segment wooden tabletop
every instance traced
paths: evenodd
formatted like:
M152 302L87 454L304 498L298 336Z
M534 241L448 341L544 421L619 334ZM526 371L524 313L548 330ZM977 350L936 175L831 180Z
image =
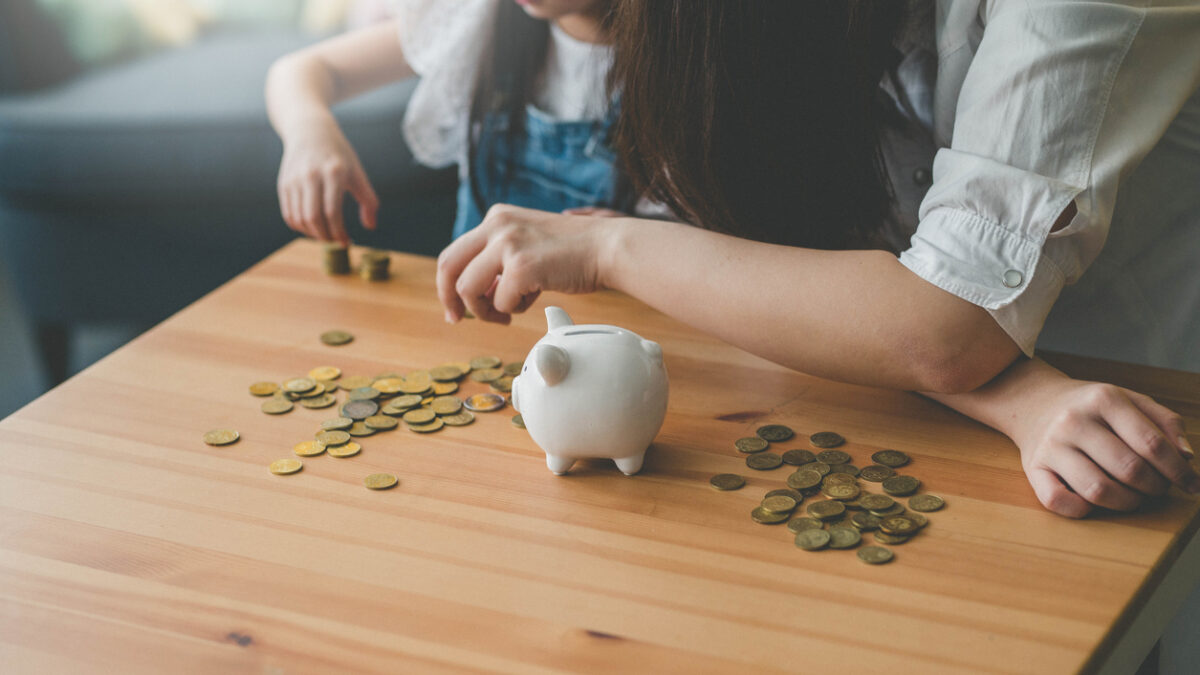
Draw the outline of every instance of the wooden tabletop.
M546 297L511 326L445 323L433 289L433 260L396 255L386 284L323 275L318 246L298 241L0 423L0 662L5 673L88 672L716 672L1063 673L1096 668L1193 531L1197 502L1178 493L1146 513L1071 521L1044 512L1024 479L1015 447L1004 437L916 395L838 384L791 372L719 342L615 293ZM542 306L561 304L578 323L614 323L662 344L671 381L670 410L640 474L626 478L608 461L583 461L568 477L553 476L527 433L511 425L512 408L427 436L401 429L365 438L359 457L309 457L298 475L274 476L266 468L312 434L333 409L265 416L246 387L333 364L349 375L407 371L488 354L519 362L545 330ZM767 422L790 425L798 438L775 449L803 448L814 431L837 430L860 467L876 449L898 448L913 458L904 470L948 502L888 566L865 566L852 551L802 552L784 527L756 524L748 515L767 490L783 486L789 470L751 471L732 444ZM1200 425L1200 377L1066 358L1069 366L1159 395ZM200 436L213 427L238 429L241 441L224 449L206 446ZM743 474L749 484L735 493L713 491L707 479L722 471ZM399 476L398 488L377 493L363 488L363 477L382 470ZM328 347L317 336L337 327L357 336L349 346ZM464 393L486 390L468 381Z

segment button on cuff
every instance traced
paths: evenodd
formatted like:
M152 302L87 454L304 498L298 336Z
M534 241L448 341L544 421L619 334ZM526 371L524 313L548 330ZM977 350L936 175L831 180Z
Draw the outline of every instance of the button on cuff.
M1004 286L1008 288L1017 288L1024 282L1024 275L1018 270L1014 269L1010 269L1005 271L1002 278Z

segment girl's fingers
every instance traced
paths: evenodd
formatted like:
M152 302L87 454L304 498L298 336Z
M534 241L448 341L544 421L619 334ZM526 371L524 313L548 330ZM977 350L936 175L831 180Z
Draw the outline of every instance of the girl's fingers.
M507 324L511 321L511 316L495 310L491 297L497 277L504 271L498 247L489 246L469 262L458 277L454 287L458 296L470 311L477 317L485 321Z
M287 191L282 185L277 187L277 197L279 201L279 205L281 217L288 226L291 227L291 223Z
M1160 495L1166 492L1170 483L1160 472L1141 456L1132 450L1128 444L1100 423L1092 421L1076 431L1070 442L1082 449L1086 449L1085 454L1109 475L1127 486L1148 495Z
M303 218L301 204L301 196L299 190L293 187L288 190L289 212L291 216L289 223L289 227L298 233L303 236L311 236L304 223Z
M469 231L446 247L439 256L437 263L437 290L439 298L445 310L447 322L456 322L462 318L464 311L464 304L458 294L457 285L463 271L471 261L483 251L488 242L486 234L478 227Z
M1077 449L1061 445L1057 451L1048 456L1046 467L1058 475L1073 489L1076 494L1092 504L1117 511L1128 511L1137 507L1142 501L1137 494L1113 480L1088 457Z
M1071 518L1083 518L1091 511L1092 505L1066 487L1056 474L1045 468L1034 468L1027 471L1027 477L1039 500L1045 508L1060 515Z
M334 181L326 181L324 185L324 194L323 203L325 220L329 229L329 234L332 239L344 245L349 245L350 241L345 228L343 216L343 203L345 188Z
M379 199L361 165L356 165L350 176L349 190L359 204L359 215L364 227L370 230L375 230L377 226L377 213L379 206Z
M1142 413L1159 427L1185 458L1189 460L1195 455L1187 440L1184 420L1181 416L1170 409L1158 403L1148 396L1136 392L1128 391L1129 398Z
M329 236L327 225L325 221L323 203L323 192L320 183L307 185L304 191L303 200L303 208L304 220L308 229L315 239L328 242Z
M1123 442L1171 482L1192 493L1200 491L1200 479L1190 465L1181 457L1179 449L1175 443L1170 441L1162 428L1141 412L1141 407L1131 403L1134 399L1121 389L1106 395L1113 398L1113 403L1101 407L1103 419Z

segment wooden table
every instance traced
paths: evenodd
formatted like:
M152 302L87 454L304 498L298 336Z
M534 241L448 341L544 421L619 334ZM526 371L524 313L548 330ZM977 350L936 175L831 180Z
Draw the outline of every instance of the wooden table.
M298 241L0 423L0 671L9 673L122 672L720 672L1059 673L1100 670L1109 664L1196 527L1196 502L1179 494L1147 513L1069 521L1042 510L1024 479L1015 449L1004 437L915 395L837 384L788 371L705 336L617 294L547 298L508 328L473 322L447 326L434 294L432 260L397 255L388 284L323 276L316 246ZM561 304L578 322L619 323L663 344L671 380L670 412L641 473L630 479L605 461L582 462L567 478L551 475L531 438L510 423L511 409L480 416L474 425L422 436L402 429L363 439L364 452L352 459L310 458L299 475L276 477L266 467L312 433L333 409L264 416L246 388L255 380L282 380L323 364L351 374L402 372L488 353L519 361L545 330L542 305ZM783 486L788 470L748 471L732 443L764 423L787 423L800 435L780 448L805 447L810 432L836 429L859 466L878 448L899 448L914 457L906 470L949 502L920 536L899 547L890 566L864 566L851 551L801 552L784 527L755 524L748 515L767 489ZM1107 373L1169 402L1200 426L1200 377L1070 359L1070 366ZM241 430L242 441L221 449L202 444L202 432L220 426ZM725 493L710 489L707 478L723 471L748 475L747 488ZM384 493L365 490L362 477L379 470L399 475L400 486ZM333 349L316 338L331 327L355 333L354 343ZM1148 646L1144 638L1124 659L1139 658Z

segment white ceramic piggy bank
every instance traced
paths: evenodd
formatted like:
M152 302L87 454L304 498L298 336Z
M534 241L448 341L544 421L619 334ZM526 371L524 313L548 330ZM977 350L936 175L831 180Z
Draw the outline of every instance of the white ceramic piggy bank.
M623 473L630 476L641 470L646 450L661 427L667 407L668 383L660 346L625 329L609 325L574 325L565 311L557 307L546 308L548 331L527 356L522 372L512 383L512 404L521 415L533 440L546 452L549 470L559 475L566 474L578 458L612 458Z

